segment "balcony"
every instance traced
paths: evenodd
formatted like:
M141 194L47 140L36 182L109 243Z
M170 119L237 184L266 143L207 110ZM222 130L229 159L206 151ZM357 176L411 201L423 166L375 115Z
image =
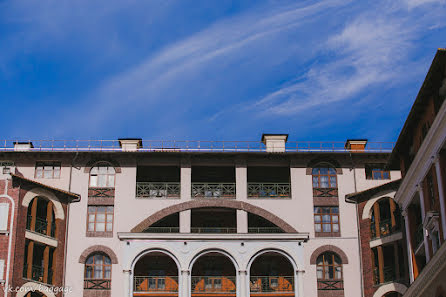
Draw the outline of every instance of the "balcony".
M137 182L136 187L136 197L139 198L180 198L180 182L159 183L161 182Z
M416 229L415 232L414 237L415 249L416 251L419 247L424 241L424 229L422 224L419 224Z
M191 233L221 233L226 234L233 233L237 233L237 228L235 227L191 227Z
M44 274L44 270L43 266L31 265L30 270L30 274L28 274L29 265L28 264L24 264L23 271L23 277L27 279L33 280L39 282L50 284L52 284L53 274L52 268L48 268L47 282L46 280L45 282Z
M89 290L110 290L111 286L111 280L109 279L85 279L84 282L84 289Z
M143 231L146 233L179 233L179 227L149 227L145 230Z
M250 290L251 294L257 293L261 294L262 293L294 293L294 276L251 276L250 281Z
M318 289L319 290L343 290L344 288L343 284L343 280L324 280L318 279L317 283Z
M178 294L178 277L174 276L134 276L134 291L139 293L143 292L150 293L171 293Z
M202 293L204 294L215 293L222 294L226 293L226 294L230 293L232 295L236 293L236 276L191 276L191 286L192 294Z
M222 199L235 199L236 195L236 183L192 183L192 198L199 198Z
M385 267L383 268L383 272L384 278L382 283L380 280L379 273L379 269L376 267L374 270L375 286L376 285L384 283L394 282L398 281L395 270L394 268L390 266L391 267Z
M31 225L33 217L29 215L27 217L26 229L29 231L39 233L46 236L55 237L55 232L56 226L55 221L52 221L50 228L50 234L48 234L48 221L45 219L38 217L35 218L35 226L32 230Z
M287 198L291 197L291 187L290 183L248 183L248 197L251 198Z
M380 235L378 237L377 234L375 224L371 223L371 238L374 239L380 238L392 235L393 234L400 231L400 227L399 224L392 225L391 219L387 219L385 220L381 220L379 223L379 231Z
M283 233L283 230L279 227L248 227L248 233L266 234L273 233Z

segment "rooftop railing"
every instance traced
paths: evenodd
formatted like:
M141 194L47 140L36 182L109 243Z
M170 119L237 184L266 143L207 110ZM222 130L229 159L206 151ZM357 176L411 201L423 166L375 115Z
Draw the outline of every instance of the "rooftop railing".
M194 140L188 141L174 140L170 141L142 140L141 147L136 151L141 152L266 152L266 147L263 142L257 141L206 141ZM119 140L0 140L0 151L46 151L85 152L91 151L110 152L115 152L122 151ZM336 142L299 141L295 142L290 141L285 144L285 152L353 152L357 150L345 148L345 142L340 141ZM356 151L387 153L392 152L395 142L368 142L365 150L358 150ZM19 149L14 147L17 142L21 145Z

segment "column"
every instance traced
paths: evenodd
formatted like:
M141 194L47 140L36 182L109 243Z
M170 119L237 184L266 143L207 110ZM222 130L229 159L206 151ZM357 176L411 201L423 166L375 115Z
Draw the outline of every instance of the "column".
M379 279L380 283L384 283L385 282L384 271L384 259L382 246L378 246L377 248L378 256L378 263L379 275Z
M237 296L244 297L248 297L249 293L249 291L247 291L248 286L247 279L247 271L245 270L240 270L238 271L239 275L239 281L237 282L237 286L238 292Z
M181 195L181 200L191 200L191 163L190 159L184 157L181 161L180 176L181 192L180 197Z
M407 244L407 256L409 272L409 278L411 284L414 280L413 264L412 251L412 241L410 229L410 224L409 215L407 210L403 210L402 213L403 216L405 221L406 244Z
M27 255L27 274L26 274L28 279L32 279L32 273L33 255L34 243L33 241L29 241Z
M132 295L131 289L132 285L132 277L131 270L123 270L124 278L124 297L131 297Z
M47 206L47 216L46 214L47 220L47 228L46 233L48 236L52 236L51 231L52 223L54 218L53 217L53 204L51 201Z
M374 210L375 226L376 238L380 238L380 215L379 204L377 203L376 202L373 206Z
M237 233L248 233L248 214L246 211L242 210L237 210Z
M189 279L190 271L188 270L182 270L181 273L181 289L179 293L179 297L189 297L190 295L189 283Z
M236 161L236 200L247 200L247 171L246 160L242 159L240 159Z
M295 296L298 297L304 297L304 291L303 278L303 274L306 272L303 270L297 270L295 274Z
M43 273L44 271L43 277L43 281L44 283L48 283L49 262L49 260L50 247L45 245L43 256Z
M394 253L394 262L395 274L395 278L398 279L400 278L400 270L399 261L400 263L399 254L398 241L395 241L393 245Z
M34 198L32 201L31 210L31 215L30 230L35 230L36 221L36 217L37 207L38 198Z
M418 192L420 201L420 205L422 218L422 225L424 222L426 211L425 206L424 193L422 185L421 186L421 182L418 186ZM426 259L426 263L429 262L430 258L430 253L428 239L426 232L423 225L423 232L424 244Z
M190 233L191 231L191 210L184 210L186 211L181 211L179 215L180 233Z
M441 170L440 161L438 154L434 160L435 166L439 195L440 205L440 209L441 215L440 213L442 227L443 239L445 242L446 238L446 212L444 187L443 182L443 178Z

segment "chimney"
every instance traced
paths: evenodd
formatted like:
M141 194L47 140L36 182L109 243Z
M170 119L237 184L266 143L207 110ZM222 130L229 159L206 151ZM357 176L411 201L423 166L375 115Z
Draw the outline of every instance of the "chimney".
M142 147L142 139L140 138L120 138L118 140L122 149L122 151L130 152L132 151L136 151L140 148Z
M34 147L32 143L33 142L14 142L14 151L29 151Z
M345 149L354 152L364 152L368 141L367 139L348 139L345 144Z
M284 152L286 151L285 146L288 136L288 134L262 134L262 142L265 144L267 153L268 152Z

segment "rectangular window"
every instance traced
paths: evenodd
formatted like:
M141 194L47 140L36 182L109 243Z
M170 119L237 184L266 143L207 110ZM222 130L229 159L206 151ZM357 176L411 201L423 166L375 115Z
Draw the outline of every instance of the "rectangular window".
M7 203L0 203L0 231L4 231L8 230L8 224L9 208L9 204Z
M4 268L5 261L2 259L0 259L0 280L4 280L4 270L5 266Z
M339 207L314 207L315 232L321 232L326 233L339 232Z
M385 165L383 164L370 164L365 166L366 178L366 179L373 180L386 180L390 179L390 171L384 169Z
M113 231L113 212L114 206L88 206L88 225L87 230L91 232L109 232Z
M38 162L36 163L35 174L35 178L54 179L60 178L61 164L60 162Z

